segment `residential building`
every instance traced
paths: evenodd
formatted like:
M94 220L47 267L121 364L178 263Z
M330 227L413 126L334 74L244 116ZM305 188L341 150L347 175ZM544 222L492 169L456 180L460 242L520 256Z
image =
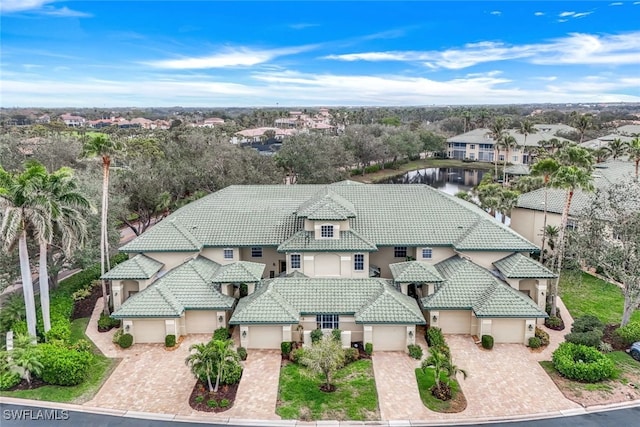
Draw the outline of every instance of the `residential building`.
M535 325L548 315L544 312L547 283L555 275L528 256L539 248L474 205L425 185L369 185L345 181L329 185L259 185L231 186L207 196L180 209L120 249L131 257L102 276L110 280L115 318L122 319L124 330L132 334L136 342L163 342L166 334L212 333L216 328L233 325L239 329L241 345L247 348L279 348L282 341L310 342L310 332L315 329L341 329L343 345L371 342L376 350L402 351L415 340L417 325L439 326L446 333L493 335L496 342L526 343L534 333Z
M519 133L517 129L508 129L506 133L515 138L516 145L508 151L502 149L497 152L498 162L503 162L506 156L508 156L507 162L513 164L529 164L533 161L530 152L531 148L540 147L540 142L555 138L562 139L561 134L575 131L575 128L561 124L550 125L544 124L533 125L537 132L526 135ZM447 139L447 154L449 158L488 162L493 162L496 155L495 142L490 136L490 128L479 128Z
M68 126L73 127L77 127L84 126L86 119L83 117L70 114L64 114L60 116L60 120L61 120Z

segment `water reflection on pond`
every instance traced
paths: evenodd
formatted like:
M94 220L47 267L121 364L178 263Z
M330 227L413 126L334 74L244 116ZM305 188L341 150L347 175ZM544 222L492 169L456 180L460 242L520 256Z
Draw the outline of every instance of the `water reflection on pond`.
M459 191L466 191L470 190L478 184L485 173L489 173L491 171L474 169L450 168L426 168L422 169L410 171L402 175L381 182L383 183L400 184L427 184L448 194L454 195Z

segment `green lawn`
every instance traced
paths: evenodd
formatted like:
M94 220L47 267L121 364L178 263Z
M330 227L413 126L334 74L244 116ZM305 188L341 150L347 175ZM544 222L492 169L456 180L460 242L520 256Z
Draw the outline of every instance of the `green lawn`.
M593 314L606 324L615 324L620 323L622 315L624 302L624 297L621 289L617 286L599 279L584 272L578 273L563 273L560 282L559 291L559 295L574 319L586 314ZM632 321L640 321L640 311L636 310L632 317Z
M118 360L108 358L102 355L94 345L94 351L95 355L93 365L90 367L87 378L84 382L76 386L57 386L49 385L30 390L6 391L0 392L0 396L14 397L19 398L81 404L91 399L106 380L118 364ZM71 326L71 339L72 343L81 338L87 339L87 341L91 342L84 333L90 318L75 319Z
M425 374L421 368L416 368L415 373L421 399L424 405L429 409L436 412L445 412L443 413L459 412L465 409L466 405L466 399L464 399L457 380L452 379L450 384L452 391L452 399L448 401L442 401L434 397L431 392L431 388L435 385L434 369L427 369ZM443 372L441 376L441 381L446 381L446 376Z
M278 404L275 412L284 419L301 419L306 421L317 420L349 420L372 421L380 419L378 405L378 399L371 360L360 360L350 364L338 371L334 380L336 391L331 393L322 392L319 388L323 377L313 374L301 365L291 363L283 367L280 372Z

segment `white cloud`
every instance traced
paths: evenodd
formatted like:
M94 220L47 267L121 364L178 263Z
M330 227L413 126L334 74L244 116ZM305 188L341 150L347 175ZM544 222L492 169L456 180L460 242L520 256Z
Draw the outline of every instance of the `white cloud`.
M518 59L537 64L551 65L564 64L606 64L611 66L629 64L640 64L640 31L631 33L616 35L596 35L573 33L566 37L536 44L510 45L499 42L484 42L467 44L462 47L439 51L403 51L365 52L325 56L324 59L347 61L368 61L372 62L383 61L417 62L430 68L461 69L483 63Z
M580 18L588 16L592 14L593 12L589 11L591 12L585 12L577 13L572 16L574 18Z
M575 18L573 19L583 18L592 14L594 12L592 11L584 12L566 11L565 12L561 12L558 16L561 18ZM567 22L568 19L558 19L558 22Z
M535 12L534 15L537 16L543 16L546 14L543 12Z
M63 17L91 17L92 15L84 12L72 10L65 6L61 8L57 9L52 7L46 7L40 10L40 13L46 15L50 16Z
M558 19L557 22L563 23L569 21L566 19Z
M613 2L608 5L610 6L622 6L623 4L623 2Z
M3 0L0 4L0 10L3 12L17 12L38 9L49 3L52 3L56 0Z
M296 30L300 30L312 27L316 27L320 25L319 24L305 23L295 23L297 24L292 24L288 25L288 27Z
M503 13L501 11L495 10L496 11L491 11L490 14L492 15L499 16Z
M258 65L269 61L277 57L300 53L315 48L311 45L305 46L286 48L261 50L242 47L238 48L227 48L218 53L209 56L191 57L142 62L142 63L156 68L173 69L204 69L234 67L244 67Z
M572 16L576 14L576 12L572 11L564 11L566 12L562 12L557 16L562 17Z

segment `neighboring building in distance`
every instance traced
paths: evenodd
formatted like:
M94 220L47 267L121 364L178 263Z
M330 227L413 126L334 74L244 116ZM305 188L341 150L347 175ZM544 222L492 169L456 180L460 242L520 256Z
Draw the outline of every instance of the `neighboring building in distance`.
M84 125L86 121L84 117L74 115L70 114L64 114L60 116L60 120L62 120L67 126L72 127L77 127L84 126Z
M464 159L485 162L494 162L495 150L495 141L489 136L490 130L486 128L479 128L447 139L447 156L451 158L463 160ZM527 148L540 147L539 141L547 141L553 138L564 139L557 134L577 131L573 127L561 124L552 125L540 124L536 124L535 127L538 132L529 134L525 138L524 134L519 133L517 129L511 129L507 130L508 134L515 138L517 145L509 151L509 159L506 161L513 164L527 164L531 163L532 159ZM498 161L502 163L507 155L506 150L498 150Z
M547 282L555 275L528 256L539 248L473 205L424 185L368 185L345 181L329 185L263 185L231 186L207 196L180 209L120 249L131 257L102 276L112 281L113 317L123 320L123 328L134 336L135 342L163 342L166 334L210 333L219 327L238 326L242 347L279 349L282 341L309 342L312 329L341 329L343 345L371 342L376 350L402 351L415 342L416 326L426 324L439 327L446 333L493 335L496 342L526 343L544 317Z

